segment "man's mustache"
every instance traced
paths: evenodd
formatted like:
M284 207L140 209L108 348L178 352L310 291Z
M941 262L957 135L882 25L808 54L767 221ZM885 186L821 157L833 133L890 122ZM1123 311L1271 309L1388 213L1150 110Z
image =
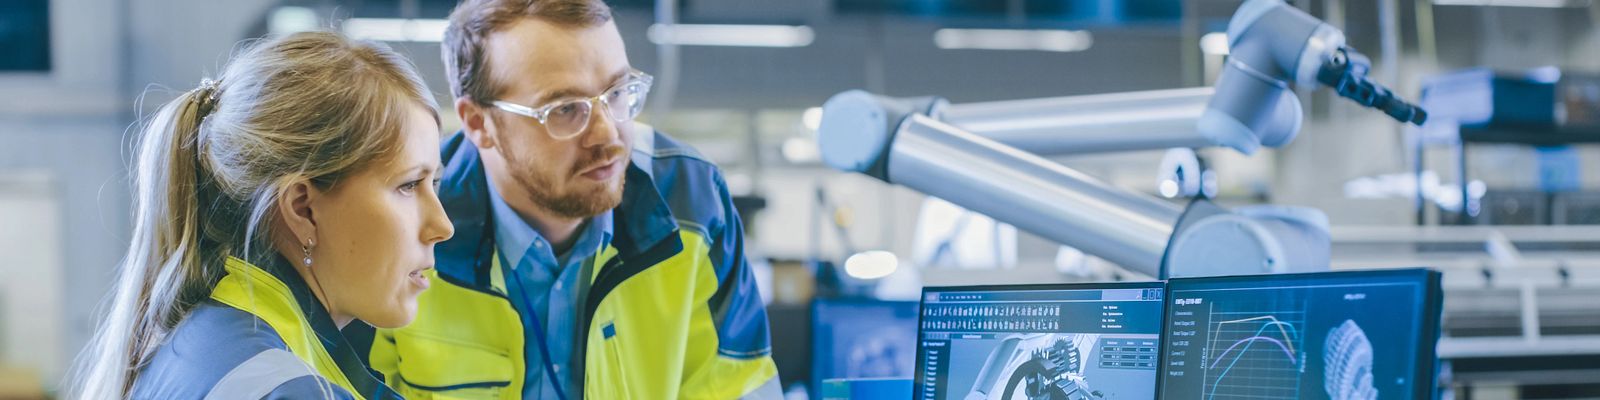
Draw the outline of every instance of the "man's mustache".
M623 146L614 144L598 148L589 151L590 154L579 163L575 173L580 173L609 163L615 161L621 157L626 150Z

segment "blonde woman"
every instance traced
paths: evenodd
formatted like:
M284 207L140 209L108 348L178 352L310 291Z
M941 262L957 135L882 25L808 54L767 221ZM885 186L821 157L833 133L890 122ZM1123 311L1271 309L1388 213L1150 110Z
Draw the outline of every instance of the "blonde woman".
M350 323L399 328L414 319L417 296L428 287L434 245L454 234L435 193L440 166L438 117L429 93L408 62L382 45L349 40L333 33L312 32L264 40L235 57L220 75L163 106L144 128L135 165L136 210L133 240L123 261L106 318L81 358L71 392L82 398L196 399L209 398L387 398L396 396L370 373L337 330Z

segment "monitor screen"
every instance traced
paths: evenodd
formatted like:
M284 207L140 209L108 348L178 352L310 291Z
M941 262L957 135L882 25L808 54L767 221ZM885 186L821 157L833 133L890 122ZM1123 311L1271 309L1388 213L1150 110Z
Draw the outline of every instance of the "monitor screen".
M1081 284L926 288L923 295L914 390L917 399L1014 399L1037 398L1066 399L1095 398L1149 399L1155 397L1164 288L1160 282L1142 283Z
M1161 392L1162 399L1313 399L1432 398L1440 306L1439 274L1425 269L1337 272L1332 273L1175 279L1169 281Z
M810 387L811 398L821 398L823 380L845 378L911 378L916 348L917 317L918 303L913 301L839 300L818 300L813 304L812 339L813 358Z

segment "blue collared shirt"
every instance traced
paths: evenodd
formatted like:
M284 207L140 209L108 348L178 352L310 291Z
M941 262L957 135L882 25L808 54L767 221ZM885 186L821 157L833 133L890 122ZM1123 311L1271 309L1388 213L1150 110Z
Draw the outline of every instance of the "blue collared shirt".
M590 219L580 227L574 244L563 254L555 255L551 244L505 202L490 179L490 199L495 229L496 248L501 259L509 297L521 317L524 328L526 374L523 389L524 399L556 399L555 388L547 377L535 329L542 326L552 365L563 390L569 399L577 399L583 373L570 371L575 362L574 349L579 343L578 314L582 313L582 300L589 282L581 277L594 267L583 265L610 242L613 235L612 211L607 211Z

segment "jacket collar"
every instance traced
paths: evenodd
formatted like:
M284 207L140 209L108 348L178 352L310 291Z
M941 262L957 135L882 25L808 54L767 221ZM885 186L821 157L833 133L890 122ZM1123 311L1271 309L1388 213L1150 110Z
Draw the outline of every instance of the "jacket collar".
M361 357L341 332L328 311L316 297L307 283L283 256L274 251L268 251L250 258L249 266L263 270L286 286L310 327L318 340L346 378L363 397L370 399L396 399L400 398L395 392L373 376ZM365 321L353 320L350 324L365 324Z

